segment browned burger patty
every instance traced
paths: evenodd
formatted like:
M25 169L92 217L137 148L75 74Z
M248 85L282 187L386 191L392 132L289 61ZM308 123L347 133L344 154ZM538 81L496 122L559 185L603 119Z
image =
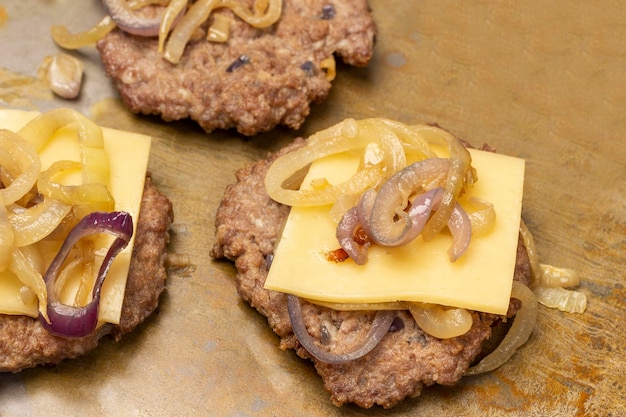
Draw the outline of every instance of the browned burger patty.
M152 183L149 175L145 183L137 229L125 294L120 324L108 329L118 340L125 333L131 331L148 317L157 307L159 296L164 290L167 276L164 264L169 240L169 227L173 220L172 204ZM80 339L70 339L54 336L43 328L37 319L24 316L0 315L0 372L15 372L42 364L55 364L65 359L71 359L85 354L97 347L102 332Z
M290 208L272 200L265 191L264 179L267 169L278 156L302 146L305 140L299 139L293 144L266 159L239 170L236 175L237 182L227 187L216 217L216 243L210 254L216 259L226 258L234 261L238 272L236 277L237 289L242 298L267 318L270 325L281 339L280 345L282 349L294 348L299 356L312 360L335 404L340 405L351 402L366 408L377 404L389 409L404 398L418 396L424 387L435 384L452 385L462 377L474 359L481 353L483 342L491 336L493 327L500 322L500 316L473 312L473 327L462 336L444 340L434 338L420 329L408 312L398 311L390 331L375 349L360 359L343 364L326 364L311 356L300 344L292 331L285 294L263 289L269 262L283 224L286 220ZM340 312L303 302L304 319L311 335L331 348L338 345L350 352L350 340L357 341L368 332L373 316L373 312ZM530 263L521 239L518 247L515 278L527 284L530 280ZM511 301L508 315L512 316L519 307L515 299Z
M281 19L268 29L255 29L234 16L229 9L220 9L214 13L226 14L232 17L229 40L225 43L209 43L203 37L188 44L180 62L176 65L169 63L157 52L157 39L136 37L116 29L97 44L105 69L127 106L135 113L158 114L166 121L190 118L196 121L208 132L218 129L236 128L241 134L250 135L269 130L280 124L298 129L310 112L310 103L323 101L332 87L320 65L321 61L335 54L340 55L345 63L356 66L366 66L372 56L376 28L366 0L338 0L331 3L324 0L284 0Z

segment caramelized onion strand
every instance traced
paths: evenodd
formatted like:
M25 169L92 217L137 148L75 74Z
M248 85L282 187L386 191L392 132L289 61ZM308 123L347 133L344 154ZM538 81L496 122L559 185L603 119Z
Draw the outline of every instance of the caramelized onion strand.
M450 217L447 223L449 229L453 237L453 243L448 250L449 258L451 262L454 262L465 253L470 243L472 234L471 223L465 211L459 203L455 203Z
M5 205L13 203L18 200L31 190L37 180L41 166L40 159L34 147L15 133L4 129L0 129L0 148L5 151L0 154L0 166L12 166L14 163L19 171L10 184L0 188L0 195Z
M175 28L172 32L165 48L164 58L174 64L179 62L186 46L188 42L191 38L194 32L203 22L207 20L214 8L219 4L219 0L199 0L190 6L189 10L180 20Z
M494 370L509 360L520 346L526 343L532 332L536 323L538 312L538 305L536 297L530 289L519 281L513 281L511 297L520 300L523 304L516 314L513 323L505 336L497 348L483 359L477 364L469 368L465 375L476 375Z
M435 235L441 231L448 221L454 208L455 203L460 194L466 179L467 173L471 171L471 157L468 151L456 137L440 129L439 130L443 136L439 136L448 144L450 153L449 158L450 163L443 194L442 201L442 206L430 219L424 229L423 236L425 241L431 240Z
M408 303L410 312L419 327L431 336L441 339L446 339L460 336L468 332L473 324L473 318L471 314L467 309L461 308L451 308L447 309L440 305L420 303Z

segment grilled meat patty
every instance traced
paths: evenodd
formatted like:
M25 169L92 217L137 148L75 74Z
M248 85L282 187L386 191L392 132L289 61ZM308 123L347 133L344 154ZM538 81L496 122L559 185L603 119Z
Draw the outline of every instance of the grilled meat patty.
M269 130L280 124L298 129L310 112L310 102L318 103L326 99L331 85L319 63L337 53L349 65L366 66L372 56L376 28L366 0L338 0L331 3L320 0L284 0L282 17L277 23L266 29L256 29L234 16L229 9L219 9L213 13L228 15L231 19L229 40L224 43L207 42L203 36L189 43L179 63L175 66L161 57L157 50L157 39L129 35L119 30L113 31L97 44L106 73L112 80L129 109L136 113L157 114L167 121L190 118L198 122L205 131L234 128L244 135L250 135ZM245 1L251 6L253 1Z
M491 336L493 327L501 322L502 316L473 312L474 323L465 335L445 340L434 338L420 329L408 312L398 311L389 332L375 349L360 359L343 364L326 364L312 357L300 344L292 331L285 294L263 289L270 258L290 208L272 200L265 191L264 179L267 169L278 156L304 145L304 139L298 139L291 145L263 160L239 170L236 175L237 182L228 186L216 215L216 242L210 254L216 259L225 258L234 261L237 270L236 283L240 296L267 318L271 327L280 338L280 348L285 349L294 348L300 357L312 360L336 406L351 402L366 408L377 404L389 409L404 398L418 396L424 387L435 384L452 385L462 377L474 359L481 353L484 341ZM349 340L361 340L354 332L366 336L373 318L374 312L341 312L303 302L304 319L312 336L327 344L341 346L344 351L350 351ZM515 278L527 284L530 282L530 266L527 253L520 238L518 246ZM507 316L513 316L519 307L517 300L512 299Z
M145 183L140 212L122 310L120 325L105 325L103 330L85 338L71 339L54 336L43 328L37 319L24 316L0 315L0 372L15 372L42 364L55 364L65 359L71 359L85 354L97 347L100 337L109 332L117 339L131 331L148 317L157 307L160 294L164 291L167 275L164 263L167 253L167 245L169 241L169 227L173 220L172 204L152 183L149 175Z

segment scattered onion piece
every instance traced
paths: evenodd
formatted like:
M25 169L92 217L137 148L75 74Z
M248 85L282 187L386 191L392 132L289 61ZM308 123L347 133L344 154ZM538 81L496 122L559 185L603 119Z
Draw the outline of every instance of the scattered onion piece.
M0 166L6 166L17 165L19 172L10 184L5 184L4 188L0 188L0 197L6 205L17 201L29 192L36 182L41 166L40 160L34 147L17 134L8 130L0 129L0 156Z
M107 15L101 21L91 28L85 31L73 34L65 26L59 25L55 25L51 27L51 36L56 43L63 48L72 50L95 44L99 40L103 38L117 26L111 17ZM128 7L132 10L136 10L147 5L154 4L166 4L162 1L158 0L132 0L128 2Z
M60 272L55 282L55 287L58 293L64 295L60 299L61 303L77 306L82 306L89 303L97 274L96 263L95 243L93 239L86 238L82 240L80 245L76 245L69 254L65 265ZM71 291L63 292L67 285L72 285L77 290L72 298Z
M107 34L117 27L116 25L110 16L106 16L97 24L93 27L85 31L73 34L69 32L66 26L58 25L51 26L51 35L53 39L60 47L71 50L77 49L94 44L101 39Z
M60 97L67 99L74 99L79 95L81 88L83 73L83 65L81 61L74 57L64 53L58 53L52 56L46 56L38 70L38 78L42 80L48 84L51 91Z
M327 81L333 81L336 76L336 62L334 58L335 57L331 55L331 56L327 58L322 60L320 63L320 69L325 72Z
M123 212L101 213L92 213L82 219L72 230L64 242L60 250L50 265L44 277L48 293L47 314L48 320L41 314L40 319L42 326L55 335L70 338L79 338L92 334L96 328L98 321L99 304L102 284L116 255L126 247L133 235L133 223L130 214ZM115 239L109 248L101 266L92 291L92 300L84 306L76 306L63 304L59 301L55 283L65 260L73 247L78 241L88 236L101 233L107 233L113 235Z
M562 311L573 313L583 313L586 309L587 301L586 294L580 291L562 288L563 287L572 287L580 285L580 279L576 271L565 268L560 268L540 263L534 239L532 235L522 219L520 226L520 232L528 253L533 279L532 287L540 303L545 306L551 308L556 308Z
M312 356L323 362L333 364L339 364L358 359L364 356L377 346L382 339L387 333L395 316L395 311L383 310L377 312L367 335L365 336L362 344L350 352L336 354L318 347L313 337L309 334L303 319L301 304L299 297L292 295L287 295L288 305L288 309L293 331L301 344Z
M523 219L521 219L520 224L520 234L524 243L529 258L530 268L531 266L532 282L531 287L535 286L541 281L541 277L542 271L540 266L539 259L534 239L532 234L525 223Z
M65 160L55 162L45 171L40 174L37 182L37 186L40 193L46 197L71 205L76 218L81 218L94 211L111 211L115 206L115 201L108 188L104 183L89 183L77 185L64 185L53 180L55 176L65 171L72 170L80 170L82 165L78 162Z
M43 201L31 207L14 212L9 215L9 219L12 227L16 232L14 242L15 246L20 247L32 244L41 240L53 232L56 228L61 223L72 208L71 204L67 204L51 198L44 198Z
M448 252L449 258L451 262L454 262L465 253L470 243L472 234L471 231L471 224L467 215L459 203L455 203L450 217L448 220L447 224L453 238L453 244L449 247Z
M363 193L356 206L356 213L359 219L360 224L363 229L368 236L373 236L373 233L370 227L370 219L373 207L376 200L377 192L372 188Z
M0 272L5 271L10 264L14 247L15 235L9 220L8 213L0 195Z
M213 23L207 31L206 39L211 42L222 43L226 42L229 38L231 19L225 15L219 14L215 14Z
M537 300L533 292L523 284L518 281L513 281L512 292L511 297L515 298L521 301L522 305L516 314L513 323L505 336L497 348L483 359L477 364L469 368L465 375L476 375L494 370L509 360L519 347L523 345L529 338L533 330L536 323L538 311Z
M200 25L207 20L214 8L219 4L220 0L199 0L190 6L188 12L181 18L176 27L171 33L164 52L164 58L174 64L178 64L186 46L193 34Z
M448 145L450 154L449 156L450 166L445 185L442 200L442 205L427 223L422 234L425 241L432 239L436 234L440 232L447 223L454 208L456 200L459 196L468 176L471 171L471 157L468 151L457 138L441 129L438 129L438 137Z
M469 205L464 206L471 226L472 236L477 237L486 235L495 227L496 213L493 204L487 201L474 196L468 200ZM468 206L472 208L468 210Z
M441 339L445 339L460 336L468 332L473 324L473 319L471 313L467 310L463 308L445 308L442 306L434 304L416 303L409 303L409 309L415 321L419 327L431 336Z
M163 52L165 41L172 28L183 15L184 10L187 6L188 0L171 0L163 15L161 23L160 23L158 35L159 43L158 49L159 53Z
M540 263L539 266L541 272L540 276L540 280L538 284L541 287L549 287L553 288L558 287L574 287L580 285L580 279L578 273L571 269L555 267L554 266Z
M33 291L37 296L40 316L41 315L47 320L47 314L46 307L48 300L48 296L45 283L41 273L37 270L37 266L29 255L27 251L20 248L14 248L12 255L12 259L9 270L15 274L22 283Z
M582 313L586 310L587 300L585 293L581 291L572 290L559 287L536 287L534 291L539 303L551 308L555 308L568 313Z

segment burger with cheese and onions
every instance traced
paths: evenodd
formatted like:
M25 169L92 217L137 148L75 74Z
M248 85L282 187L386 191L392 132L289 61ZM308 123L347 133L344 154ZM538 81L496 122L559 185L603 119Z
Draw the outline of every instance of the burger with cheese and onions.
M434 384L453 385L463 377L493 370L507 361L532 333L537 313L537 299L529 286L547 286L546 267L538 264L532 238L521 219L524 160L497 154L486 145L478 151L439 127L428 125L409 126L386 119L346 120L306 139L297 139L284 149L237 172L237 182L227 187L216 217L216 242L211 256L235 261L237 288L241 297L265 316L280 340L280 349L294 349L298 355L313 362L336 406L351 402L367 409L377 404L388 409L404 399L419 396L424 388ZM502 329L508 330L495 346L488 347ZM576 284L574 273L567 285Z
M117 339L145 320L157 307L167 276L165 261L168 254L169 228L173 220L172 204L155 186L146 171L150 147L150 137L100 127L74 110L60 109L41 114L5 109L0 111L0 372L15 372L42 364L55 364L65 359L78 357L96 348L101 337L110 334Z

